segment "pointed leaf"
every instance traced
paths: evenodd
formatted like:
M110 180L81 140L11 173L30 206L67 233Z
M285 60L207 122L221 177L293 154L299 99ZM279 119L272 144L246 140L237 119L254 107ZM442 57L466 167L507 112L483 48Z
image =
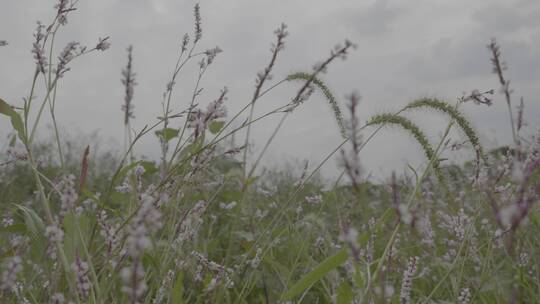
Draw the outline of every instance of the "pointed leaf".
M167 142L171 140L171 139L178 136L179 132L179 130L178 129L168 128L164 128L166 129L159 130L154 133L160 138L162 138Z
M24 127L23 121L20 116L8 103L1 99L0 100L0 114L3 114L9 117L10 117L11 122L12 126L17 132L20 139L24 142L25 142L25 138Z
M345 263L349 255L346 249L342 249L332 256L323 261L317 267L307 274L290 288L286 293L282 295L282 300L290 300L296 296L299 295L309 288L318 281L331 271L335 269L344 263Z
M225 123L224 121L214 121L209 124L209 129L212 134L217 134L223 127Z

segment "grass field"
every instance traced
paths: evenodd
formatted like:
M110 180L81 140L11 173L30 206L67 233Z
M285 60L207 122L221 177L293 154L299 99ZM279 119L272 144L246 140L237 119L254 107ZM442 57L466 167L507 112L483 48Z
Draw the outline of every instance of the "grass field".
M473 91L449 102L431 98L412 100L396 111L375 115L364 123L358 117L360 96L354 92L348 95L344 109L323 78L334 62L345 58L357 46L348 40L336 46L314 68L272 80L272 73L287 40L287 26L278 26L266 66L257 74L252 97L238 113L227 113L227 88L222 89L206 107L199 106L199 82L194 86L192 97L178 113L173 96L177 79L186 65L199 66L199 80L221 51L218 47L202 51L198 43L204 38L199 4L194 7L194 32L183 37L174 70L162 95L162 114L139 131L132 128L137 79L131 46L127 51L126 65L121 74L125 95L118 117L125 125L124 143L117 148L122 153L96 152L84 146L74 147L58 130L55 114L57 84L71 73L70 64L79 58L108 50L111 38L99 38L96 45L88 48L74 41L59 49L54 40L60 35L77 3L61 0L55 5L55 19L37 26L32 51L36 67L22 103L0 99L0 119L10 122L12 130L0 156L0 303L540 303L540 230L539 197L540 137L524 138L523 105L514 101L499 45L493 39L486 50L486 61L491 60L494 69L493 86L498 87L505 104L492 105L509 114L508 126L513 134L513 144L488 151L461 109L463 103L474 103L479 107L489 107L498 91ZM262 169L261 159L286 120L316 92L323 94L342 137L342 143L317 164L292 166L282 170ZM377 183L365 177L362 161L362 149L387 126L417 142L425 162L419 167L396 173ZM254 109L259 99L284 83L296 83L297 91L287 104L257 117ZM449 122L435 142L407 114L421 110L424 115L443 115ZM155 160L142 159L136 152L140 138L157 135L160 158ZM252 138L251 127L271 115L282 119L270 138ZM320 167L336 156L340 161L340 176L331 182L319 173ZM468 162L451 166L440 155L459 150L469 155ZM51 138L39 139L37 134L43 134L43 118L49 114L53 125ZM263 148L257 154L250 148L254 141ZM0 41L0 47L10 47L8 41ZM459 139L449 137L452 131L460 135Z

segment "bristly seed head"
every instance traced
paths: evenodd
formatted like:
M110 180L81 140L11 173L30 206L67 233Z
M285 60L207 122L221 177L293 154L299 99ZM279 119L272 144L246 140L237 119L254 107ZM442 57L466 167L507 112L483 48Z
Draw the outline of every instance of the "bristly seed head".
M111 44L110 45L109 37L104 37L106 38L100 38L98 39L98 43L95 48L95 49L100 51L104 51L110 48Z
M132 57L133 50L133 46L129 46L127 49L128 55L128 61L126 67L122 71L122 77L121 81L125 88L125 92L124 103L121 108L124 113L124 125L128 125L131 118L134 118L133 110L134 106L132 103L134 92L134 88L137 84L135 79L136 75L133 71L133 55Z
M200 12L200 7L199 3L197 3L194 8L195 26L195 31L194 35L195 37L193 43L196 44L202 37L201 17Z

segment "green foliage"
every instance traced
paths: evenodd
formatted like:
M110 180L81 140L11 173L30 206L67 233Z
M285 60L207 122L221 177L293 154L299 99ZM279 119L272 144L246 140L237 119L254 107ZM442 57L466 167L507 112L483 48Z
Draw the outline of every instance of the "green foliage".
M222 129L225 124L225 122L223 121L212 121L209 126L209 130L212 134L216 134Z
M313 270L292 286L282 297L285 300L290 300L299 295L314 284L325 276L331 271L342 265L349 257L348 251L344 249L345 250L341 250L321 263Z
M163 129L155 131L156 136L166 142L168 142L172 139L178 136L179 132L179 130L177 129L170 128L167 128Z
M435 149L417 125L399 114L378 114L357 130L360 136L366 126L395 126L406 131L418 142L430 164L421 173L411 167L414 177L395 177L388 183L366 178L355 188L340 180L326 181L318 171L342 146L338 147L312 170L307 164L299 171L296 164L288 164L283 170L263 170L248 174L246 156L240 162L233 135L245 130L246 123L226 134L251 103L226 122L225 92L205 111L198 108L199 82L220 48L200 52L195 46L202 37L200 7L195 7L195 40L186 36L175 70L164 97L164 116L152 125L147 125L133 138L129 137L122 158L110 153L85 152L81 166L82 151L72 150L74 146L99 145L91 140L76 144L60 140L54 115L58 73L47 73L39 65L22 115L0 98L0 114L8 117L15 132L8 143L9 149L18 149L22 140L24 150L20 153L0 154L0 303L51 303L58 296L66 303L275 303L287 301L307 303L492 303L496 302L535 303L540 297L540 214L534 206L540 196L538 149L537 145L509 147L493 151L491 167L472 166L468 164L444 166L448 180L443 179L438 155L447 139L451 123ZM186 62L199 55L203 57L190 108L170 116L169 105L176 77ZM450 117L484 158L478 137L470 123L457 108L438 100L425 98L411 102L400 112L423 108L440 112ZM43 77L47 85L30 128L36 131L45 108L49 105L55 131L54 142L36 143L25 134L32 101L40 90L36 84ZM285 81L309 81L320 90L330 104L341 133L345 137L343 117L336 98L323 80L306 73L293 73ZM139 159L133 148L143 135L155 133L162 142L162 163ZM54 40L61 21L74 7L59 11L44 37L36 33L35 52L49 54L48 62L54 62ZM276 33L278 41L273 50L274 56L264 75L269 75L286 33L283 25ZM345 49L334 49L319 71L336 58L344 57L352 44L347 41ZM182 129L167 128L168 120L185 119ZM248 125L284 109L278 108L258 118L250 116ZM72 55L67 48L62 55L73 60L96 49ZM133 85L126 87L126 102L133 97ZM359 153L368 141L354 144L354 153ZM433 183L429 174L432 166L440 182ZM105 39L99 39L99 51L109 48ZM125 104L125 117L131 117L133 108ZM480 180L479 171L483 169L490 180ZM193 119L199 119L196 132L191 128ZM133 77L131 67L123 72L124 76ZM168 144L176 138L176 148L169 150ZM206 138L206 131L217 135L212 139ZM256 98L263 83L260 75Z
M0 99L0 114L2 114L9 117L13 128L17 133L20 139L24 142L26 142L26 138L23 121L19 114L12 109L10 105L5 102L4 100Z

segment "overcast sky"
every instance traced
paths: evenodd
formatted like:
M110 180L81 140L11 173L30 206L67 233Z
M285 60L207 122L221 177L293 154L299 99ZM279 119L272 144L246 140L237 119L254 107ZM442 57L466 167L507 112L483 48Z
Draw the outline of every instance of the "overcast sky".
M200 102L206 104L217 96L224 85L229 88L228 110L233 113L247 103L253 92L255 75L268 63L274 30L283 21L290 32L273 74L275 82L293 71L310 70L314 63L326 58L333 46L347 38L359 45L346 61L335 62L323 77L344 106L344 96L356 89L362 96L360 115L362 122L375 113L395 110L414 98L430 96L453 102L466 91L499 88L492 72L486 45L493 36L500 42L504 59L508 64L507 78L511 79L516 104L521 95L525 98L530 133L538 129L540 78L540 0L451 0L375 0L332 0L200 0L203 23L202 50L216 46L224 49L201 83L204 89ZM99 37L111 36L112 48L104 53L92 54L77 61L59 84L57 115L63 132L72 136L96 132L110 144L122 142L123 132L121 107L123 96L119 75L126 61L126 46L134 45L134 64L139 85L135 88L135 130L154 121L160 113L161 96L172 71L182 35L193 31L193 1L167 0L81 0L58 38L59 51L69 41L75 40L93 47ZM54 0L0 0L0 40L8 40L9 46L0 48L0 96L10 103L19 104L29 90L34 64L30 50L36 20L48 23L54 14ZM309 159L312 167L340 143L339 133L328 106L319 94L297 109L287 121L265 157L265 164L279 164L296 159ZM367 172L376 175L394 169L403 171L407 161L417 166L422 159L422 153L415 143L399 130L385 130L363 152L361 157ZM467 105L462 108L480 134L483 143L490 147L509 142L510 134L506 105L498 94L492 107ZM189 67L180 76L174 101L175 110L186 108L196 78L195 69ZM288 84L260 100L256 112L261 114L288 101L297 88ZM434 143L443 132L445 120L440 116L428 113L409 116L429 131L430 138ZM259 149L278 121L276 116L254 127L256 144ZM138 153L154 157L159 150L156 138L150 135L136 148ZM323 170L334 174L337 161L333 159ZM0 133L4 139L8 128L5 118L0 123ZM469 153L462 153L462 159L473 156Z

